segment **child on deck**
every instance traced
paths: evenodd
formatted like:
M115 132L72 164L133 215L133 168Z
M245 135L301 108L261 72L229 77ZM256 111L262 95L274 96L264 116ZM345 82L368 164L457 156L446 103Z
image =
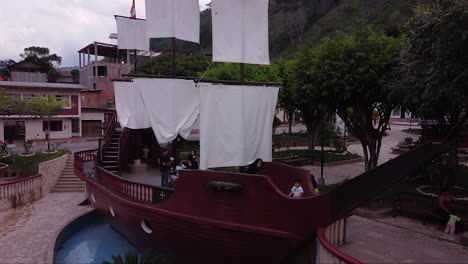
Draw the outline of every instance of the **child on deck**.
M299 180L297 180L296 179L295 184L292 188L291 191L288 196L291 196L296 199L302 198L304 192L302 187L299 185L301 184Z
M455 215L456 213L453 209L450 215L447 224L446 228L444 232L444 233L454 235L455 231L456 223L461 220L460 217L459 217Z

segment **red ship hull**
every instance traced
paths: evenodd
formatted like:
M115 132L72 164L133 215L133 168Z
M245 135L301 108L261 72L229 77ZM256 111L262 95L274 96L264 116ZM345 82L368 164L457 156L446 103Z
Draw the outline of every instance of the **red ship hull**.
M111 225L137 247L142 250L150 248L166 254L173 262L182 263L282 263L295 253L307 239L312 237L317 227L329 221L329 198L327 194L317 196L313 191L309 173L299 169L277 164L266 164L261 172L269 176L203 171L183 171L175 190L168 198L156 203L140 202L148 197L142 188L131 191L138 200L123 194L118 189L126 184L124 180L111 175L105 175L107 171L101 171L96 180L91 179L87 181L87 190L93 204L102 215L109 219ZM286 196L295 178L302 179L306 198L294 199ZM212 182L233 183L242 186L241 190L224 190L210 186ZM141 227L144 219L152 232L148 233ZM115 216L110 213L110 206Z

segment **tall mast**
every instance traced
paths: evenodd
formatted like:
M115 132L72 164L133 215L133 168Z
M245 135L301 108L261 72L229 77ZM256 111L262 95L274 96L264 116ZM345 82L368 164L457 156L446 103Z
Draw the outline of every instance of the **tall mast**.
M240 65L240 82L243 83L245 82L245 65L246 64L242 63Z
M172 37L171 58L171 76L175 78L176 76L176 38L174 37ZM177 136L172 142L172 152L175 160L177 157L177 143L179 136L178 134ZM177 161L178 160L174 161L177 162Z
M174 37L172 37L172 41L171 56L172 61L171 62L171 75L172 77L176 77L176 38Z

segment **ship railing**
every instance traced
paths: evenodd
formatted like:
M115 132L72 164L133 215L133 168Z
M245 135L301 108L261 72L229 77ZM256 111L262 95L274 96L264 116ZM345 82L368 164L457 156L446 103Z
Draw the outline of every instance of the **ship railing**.
M317 248L316 263L321 264L327 263L348 264L362 264L364 263L344 253L337 248L344 243L346 239L346 224L347 218L343 218L336 221L330 225L326 227L319 227L317 230Z
M107 170L101 167L98 167L97 170L98 171L96 179L101 185L121 195L134 200L141 202L152 204L158 203L168 199L173 192L173 189L165 188L137 182L126 179Z
M42 174L38 174L33 176L18 180L0 184L0 200L8 199L16 197L16 199L24 199L27 193L34 193L33 197L38 199L41 195L42 187ZM20 203L21 201L16 202Z
M98 151L98 149L93 149L89 150L81 151L73 153L74 157L74 169L75 175L81 179L81 180L85 181L87 177L87 174L85 168L85 163L89 162L93 162L93 164L89 169L90 173L94 170L96 158Z

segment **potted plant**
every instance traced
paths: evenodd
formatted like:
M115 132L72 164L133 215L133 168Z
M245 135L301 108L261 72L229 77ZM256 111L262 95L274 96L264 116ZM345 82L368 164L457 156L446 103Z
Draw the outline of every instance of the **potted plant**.
M31 152L30 151L33 145L33 141L31 140L24 140L23 143L23 147L25 151L23 155L24 156L30 156L31 154Z

